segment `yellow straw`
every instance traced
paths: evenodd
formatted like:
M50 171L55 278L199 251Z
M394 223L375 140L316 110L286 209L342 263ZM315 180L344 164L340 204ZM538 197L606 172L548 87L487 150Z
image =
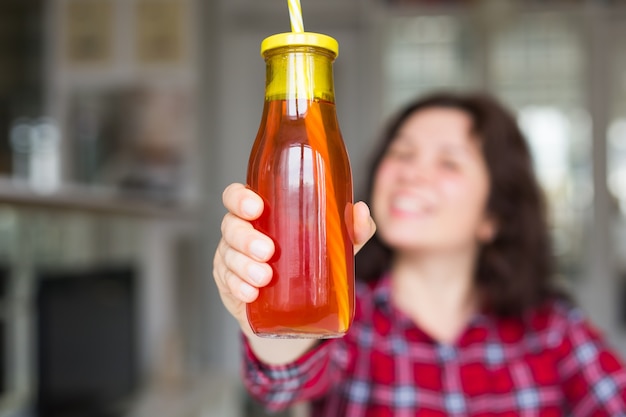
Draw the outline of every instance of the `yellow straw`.
M292 32L304 32L304 28L301 7L300 0L288 0L290 19Z
M331 274L333 278L337 293L338 312L338 316L340 331L346 331L348 328L350 313L348 295L349 297L347 278L347 265L345 257L345 252L344 243L338 239L332 239L328 244L328 259L330 263ZM330 163L330 159L326 134L324 130L321 111L319 107L319 103L311 103L305 123L308 138L313 148L319 152L322 158L326 163ZM329 211L331 212L327 219L327 226L330 231L330 235L334 237L342 236L340 218L340 212L336 200L333 180L327 174L323 180L325 181L328 194L332 196L327 200L330 204Z

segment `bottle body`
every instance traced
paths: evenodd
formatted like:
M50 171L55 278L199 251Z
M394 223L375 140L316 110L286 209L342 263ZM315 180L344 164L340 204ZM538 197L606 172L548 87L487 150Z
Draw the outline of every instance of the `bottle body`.
M288 95L266 98L261 125L250 156L247 180L248 186L263 197L266 209L253 226L273 239L277 250L269 263L273 270L273 278L268 286L260 289L258 299L247 306L248 319L254 332L260 336L273 337L303 337L326 338L342 336L349 329L354 313L354 262L352 237L352 179L349 161L337 120L334 102L308 95ZM309 67L310 71L320 68Z

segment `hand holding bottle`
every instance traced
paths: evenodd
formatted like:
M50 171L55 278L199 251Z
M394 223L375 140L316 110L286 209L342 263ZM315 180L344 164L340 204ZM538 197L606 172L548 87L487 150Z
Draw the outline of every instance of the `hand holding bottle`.
M228 211L222 222L222 237L215 254L213 273L222 301L227 309L239 323L244 333L249 337L254 335L247 320L246 305L257 298L259 288L268 285L272 278L272 269L267 263L274 253L275 248L271 239L253 228L251 221L257 219L263 211L263 201L258 195L241 184L230 184L223 193L223 203ZM355 252L359 250L375 232L375 225L370 215L369 209L365 203L360 202L353 205L353 231Z

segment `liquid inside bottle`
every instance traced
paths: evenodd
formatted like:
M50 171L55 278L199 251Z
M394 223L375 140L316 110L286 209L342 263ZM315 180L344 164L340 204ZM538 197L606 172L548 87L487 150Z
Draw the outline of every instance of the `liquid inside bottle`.
M266 100L261 126L250 156L247 179L249 187L262 196L265 202L264 214L253 224L256 228L272 238L276 246L276 253L269 262L273 270L273 278L268 286L260 289L258 300L247 306L248 318L252 328L258 335L269 337L303 337L326 338L343 336L351 324L354 307L354 286L353 243L351 238L352 186L350 165L337 121L334 102L317 99Z

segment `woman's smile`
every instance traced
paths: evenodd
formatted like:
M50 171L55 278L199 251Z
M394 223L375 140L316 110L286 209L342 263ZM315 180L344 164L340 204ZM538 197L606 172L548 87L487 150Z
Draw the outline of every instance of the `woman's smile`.
M408 218L424 218L433 214L435 210L435 205L433 199L427 196L423 193L414 193L402 192L391 196L390 202L390 213L393 217Z

